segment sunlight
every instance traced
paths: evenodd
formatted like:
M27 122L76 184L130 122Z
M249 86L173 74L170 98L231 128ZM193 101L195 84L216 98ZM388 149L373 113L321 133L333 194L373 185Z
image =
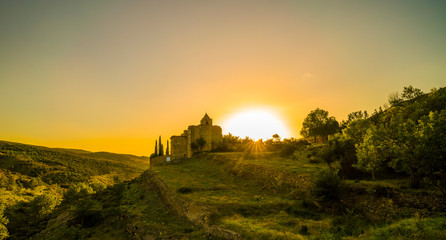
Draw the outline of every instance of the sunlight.
M255 109L248 109L237 112L231 115L223 122L222 127L225 134L230 133L235 136L239 136L242 138L246 137L246 136L255 140L262 139L266 140L272 138L272 135L277 134L282 138L287 138L291 136L287 127L276 112L272 110L263 108L257 108Z

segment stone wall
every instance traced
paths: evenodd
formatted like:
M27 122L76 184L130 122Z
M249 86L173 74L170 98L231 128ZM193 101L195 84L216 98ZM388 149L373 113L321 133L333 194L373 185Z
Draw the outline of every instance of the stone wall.
M181 158L187 157L188 155L187 151L188 147L188 141L187 136L172 136L171 139L171 146L170 150L171 150L170 154L172 158L172 159Z

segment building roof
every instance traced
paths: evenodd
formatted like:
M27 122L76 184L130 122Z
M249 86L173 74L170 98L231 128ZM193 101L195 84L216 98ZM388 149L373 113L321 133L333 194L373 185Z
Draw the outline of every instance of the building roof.
M207 112L202 119L201 121L201 125L212 125L212 119L208 116Z

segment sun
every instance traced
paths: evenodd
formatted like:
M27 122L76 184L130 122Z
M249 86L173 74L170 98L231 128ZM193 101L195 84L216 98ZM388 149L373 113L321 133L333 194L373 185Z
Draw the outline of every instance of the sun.
M264 140L272 138L273 134L278 134L282 138L286 138L290 137L290 134L288 128L280 117L278 113L273 110L264 108L252 108L237 112L231 115L223 122L222 127L225 133L230 133L235 136L239 136L243 138L247 137L251 138L255 140L262 139Z

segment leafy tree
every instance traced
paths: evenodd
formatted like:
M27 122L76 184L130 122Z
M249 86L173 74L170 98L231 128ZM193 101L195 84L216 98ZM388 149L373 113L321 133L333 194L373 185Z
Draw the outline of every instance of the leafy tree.
M29 203L31 211L36 217L41 218L42 218L51 213L54 209L60 202L60 200L53 195L48 193L46 193L36 197Z
M317 108L315 110L311 111L303 121L303 126L300 132L301 135L305 137L314 137L314 140L316 140L316 137L322 137L328 140L328 136L335 133L339 131L339 124L333 116L329 117L327 111Z
M388 101L391 106L399 106L403 101L400 96L398 92L393 92L395 93L391 93L388 98Z
M403 88L402 98L406 100L410 100L418 97L424 95L424 93L419 89L415 88L411 85L408 86Z
M88 199L83 199L77 202L76 205L76 209L75 213L77 221L82 225L80 226L91 227L96 225L100 222L101 218L100 212L101 206L99 202L95 200L87 198Z
M353 140L348 138L341 134L335 134L329 141L327 145L323 147L318 155L322 160L326 162L331 170L335 170L333 166L334 162L339 163L340 166L339 173L343 178L350 177L356 174L358 174L358 170L352 167L357 163L356 150L355 145Z
M420 120L419 127L419 137L422 139L417 151L422 163L421 170L424 176L430 181L432 185L438 188L446 196L446 119L446 110L442 110L441 112L432 112L427 116Z
M356 165L355 165L358 169L370 172L372 176L372 180L376 180L375 179L376 172L382 169L384 165L386 158L386 152L388 148L386 140L380 138L381 131L375 127L371 127L373 128L368 129L364 139L364 142L358 145L357 146L357 157L358 161Z
M85 183L78 183L78 184L70 186L70 188L64 194L63 198L64 200L63 201L68 203L72 203L80 199L84 198L90 194L94 193L94 191L92 187Z
M412 186L418 186L421 179L421 172L422 160L417 152L418 147L421 143L418 134L418 127L416 123L410 119L403 119L400 115L396 115L391 119L386 131L382 131L381 135L389 144L385 147L391 151L391 160L389 164L392 168L399 172L406 172L410 177Z
M4 211L6 207L5 205L0 205L0 240L6 239L9 235L8 230L6 227L6 226L9 222L9 221L4 215Z

